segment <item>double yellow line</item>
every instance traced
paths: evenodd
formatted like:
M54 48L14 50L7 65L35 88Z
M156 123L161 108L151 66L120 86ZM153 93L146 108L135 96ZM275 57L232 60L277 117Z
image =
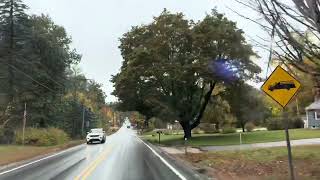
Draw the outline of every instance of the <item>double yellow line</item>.
M96 159L85 168L78 176L73 179L76 180L81 180L79 179L83 180L87 179L87 178L96 168L101 162L105 160L108 154L112 151L112 147L105 149L100 155L99 155L97 159Z

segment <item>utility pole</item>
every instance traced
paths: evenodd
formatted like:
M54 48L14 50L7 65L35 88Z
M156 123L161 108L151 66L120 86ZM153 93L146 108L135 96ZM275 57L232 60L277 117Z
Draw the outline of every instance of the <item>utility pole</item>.
M77 96L77 87L76 83L77 85L76 79L77 81L77 72L75 68L74 73L74 82L73 86L74 84L74 89L73 96L74 102L76 102Z
M85 107L86 106L82 105L83 109L82 114L82 122L81 133L82 137L84 134L84 130L85 116Z
M299 104L298 97L296 97L296 106L297 112L297 116L300 117L300 113L299 110L300 112L299 108Z
M24 110L23 121L22 136L22 145L26 144L24 143L25 139L25 129L26 123L27 109L26 109L27 107L27 103L25 103Z
M115 112L113 110L113 119L112 122L113 120L112 124L113 122L113 127L115 127Z
M73 103L75 110L76 108L76 104L77 96L76 98L77 94L77 87L76 82L77 84L76 80L77 76L77 71L78 70L74 69L74 80L73 78L74 82L73 84L74 86L73 99ZM74 116L72 123L72 136L75 136L76 134L76 119Z

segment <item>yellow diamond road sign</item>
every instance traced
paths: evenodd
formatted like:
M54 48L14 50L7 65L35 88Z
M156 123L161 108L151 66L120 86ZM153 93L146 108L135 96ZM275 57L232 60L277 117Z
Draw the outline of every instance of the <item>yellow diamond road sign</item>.
M285 107L297 92L299 89L301 85L296 79L280 66L277 66L277 67L265 82L262 86L261 89L268 95L283 107Z

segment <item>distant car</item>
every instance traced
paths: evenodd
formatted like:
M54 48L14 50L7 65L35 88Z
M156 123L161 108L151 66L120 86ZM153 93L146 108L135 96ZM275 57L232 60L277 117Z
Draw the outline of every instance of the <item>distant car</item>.
M105 131L101 128L97 128L99 129L92 129L87 133L86 140L87 144L89 144L93 142L97 142L97 141L101 143L105 143L106 139Z
M274 84L269 86L268 89L271 91L282 89L286 89L289 90L293 88L297 88L296 87L293 81L279 81L281 82L274 83Z
M128 124L127 128L129 129L130 127Z

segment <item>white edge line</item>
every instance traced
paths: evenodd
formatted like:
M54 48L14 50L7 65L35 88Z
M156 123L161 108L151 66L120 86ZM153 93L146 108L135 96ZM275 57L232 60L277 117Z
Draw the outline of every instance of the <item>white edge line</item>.
M159 157L162 162L168 167L182 180L187 180L182 174L171 165L162 157L153 149L147 144L144 142L139 138L138 138L141 142L147 146L157 157Z
M77 148L77 146L72 148L71 148L60 152L46 157L33 161L23 165L17 167L6 171L0 173L0 177L1 176L8 173L12 172L25 167L39 162L44 160L49 159L51 158L67 152L68 151L70 151Z

